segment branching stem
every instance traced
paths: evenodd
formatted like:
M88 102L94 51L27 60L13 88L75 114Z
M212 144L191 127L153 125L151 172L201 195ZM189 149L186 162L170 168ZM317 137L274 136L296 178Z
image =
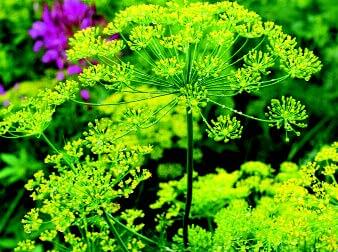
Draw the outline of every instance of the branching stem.
M44 133L41 133L41 136L46 143L58 154L63 154L63 158L68 165L69 165L73 172L75 172L75 168L73 164L69 159L66 153L61 152L56 146L55 148L55 146Z
M104 209L104 214L103 216L110 229L114 235L117 241L120 245L123 251L125 252L129 252L129 251L126 245L121 238L118 232L113 224L110 220L108 215Z
M41 136L48 145L58 154L60 154L60 152L49 139L44 133L41 133Z
M129 232L143 240L155 246L158 246L156 242L141 234L132 229L120 222L115 218L112 215L108 214L106 215L110 218L117 224Z

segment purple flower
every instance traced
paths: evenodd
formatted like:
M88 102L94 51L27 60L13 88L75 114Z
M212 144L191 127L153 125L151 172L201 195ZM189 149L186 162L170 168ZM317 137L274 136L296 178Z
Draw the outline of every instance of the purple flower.
M41 21L36 21L38 22L34 22L32 27L29 31L29 35L34 39L38 38L39 37L44 35L46 31L46 25L45 23Z
M33 47L33 51L36 52L40 51L40 49L42 49L44 45L42 41L39 40L35 42Z
M56 74L56 79L60 81L64 80L65 76L63 71L58 71Z
M0 95L5 95L6 91L3 85L1 83L0 85Z
M86 89L82 89L80 92L80 95L83 100L88 101L90 98L90 92L87 90Z
M86 18L90 21L88 25L91 25L91 18L87 18L90 17L94 14L94 10L89 8L88 7L87 5L77 0L65 0L64 3L63 7L64 13L70 23L75 23L80 21ZM83 28L89 27L87 26L85 27L80 27Z
M82 72L82 68L80 66L76 65L70 65L69 67L68 65L67 72L69 75L73 75L78 74Z
M43 49L44 53L42 57L42 62L46 64L54 64L60 70L68 69L66 70L69 75L81 73L81 64L77 65L70 65L67 61L66 53L65 52L68 47L68 38L72 36L75 31L95 25L102 21L94 19L95 13L95 8L87 5L80 0L64 0L63 2L59 1L56 1L53 6L49 9L47 5L44 6L42 16L42 20L34 23L29 31L29 35L35 40L36 40L33 49L36 53L37 52ZM65 76L61 76L61 72L57 72L57 79L63 79Z
M43 55L42 60L43 63L49 63L53 61L56 61L58 58L58 51L56 50L51 49L53 50L47 50L45 54Z
M113 34L109 39L110 40L115 40L120 39L120 35L117 33Z

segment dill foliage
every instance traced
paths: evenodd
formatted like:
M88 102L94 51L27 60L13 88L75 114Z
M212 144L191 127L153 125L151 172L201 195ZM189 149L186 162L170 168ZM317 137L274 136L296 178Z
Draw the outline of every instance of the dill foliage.
M296 164L284 164L279 175L275 176L270 166L259 162L248 162L232 174L218 168L217 173L201 177L195 172L194 179L191 214L180 197L192 188L192 181L186 183L193 171L193 141L202 138L196 122L200 119L205 125L208 136L216 141L228 142L241 137L243 126L233 114L260 121L285 130L288 141L290 131L299 136L299 129L306 126L307 114L303 105L290 96L272 100L264 119L245 114L223 103L225 98L247 93L256 93L264 88L279 84L290 77L308 80L322 68L321 63L312 51L298 47L295 39L284 33L281 26L262 20L260 16L236 3L226 1L214 4L183 1L170 1L163 6L142 4L129 7L115 15L114 19L105 28L92 27L79 31L69 40L68 59L74 62L87 62L88 67L77 77L40 92L35 96L1 109L0 135L9 138L34 136L44 139L55 152L44 160L52 169L51 173L41 170L25 185L36 205L22 220L27 239L19 243L16 251L34 251L36 239L52 244L55 251L141 251L147 244L171 252L170 244L162 237L168 228L184 215L183 236L187 235L189 219L208 219L210 230L190 224L189 241L184 238L184 247L193 251L215 251L260 250L275 251L314 248L335 249L337 226L332 224L336 218L337 186L335 179L337 156L337 143L319 152L314 161L299 168ZM156 242L139 233L144 225L138 224L137 219L144 216L141 210L124 208L121 202L132 194L139 184L150 177L150 172L141 166L147 154L151 153L151 141L157 145L153 158L160 158L164 148L171 148L172 135L179 136L178 147L188 141L187 170L190 174L180 180L160 184L159 199L150 206L155 209L168 207L168 211L157 216L157 230L162 238ZM60 150L49 141L44 132L51 122L58 106L70 101L94 107L113 118L100 118L89 124L82 137L71 140ZM107 91L111 95L97 103L81 102L76 99L81 88ZM159 176L165 178L175 177L181 174L180 165L164 164L159 170ZM204 115L204 109L209 105L219 106L225 112L212 121ZM180 230L175 237L174 251L183 249ZM183 115L186 111L188 128L182 130ZM163 171L166 167L175 173L168 175ZM156 124L156 133L147 130ZM248 205L249 199L256 204ZM119 38L111 39L117 33Z
M239 170L229 173L221 168L217 168L217 173L200 176L195 175L194 190L191 216L195 221L207 219L210 225L208 230L196 225L190 226L189 235L190 246L191 251L316 251L337 251L338 214L337 209L338 197L338 187L335 177L338 171L338 161L337 142L329 146L323 146L313 159L301 165L289 162L281 163L280 172L276 174L270 165L256 161L245 162ZM150 207L157 209L169 206L168 210L158 218L158 230L165 230L173 224L178 216L182 214L184 203L180 199L186 188L185 178L161 183L157 201ZM181 249L180 230L176 237L178 251Z
M70 60L76 61L85 59L89 62L95 61L99 63L86 68L79 78L79 83L83 86L100 86L118 92L129 92L144 93L149 100L153 94L173 97L167 106L183 101L186 107L198 114L208 104L218 105L229 112L244 115L240 112L217 102L222 97L231 97L245 92L249 93L256 92L263 88L277 84L289 78L296 78L308 80L321 69L321 63L311 50L298 48L295 39L283 32L282 27L270 22L263 21L259 15L234 2L208 3L179 3L172 1L163 6L153 5L136 5L119 12L105 28L93 27L78 32L69 40L70 48L67 53ZM241 126L229 117L219 117L219 122L215 121L210 124L204 119L210 136L217 140L240 138ZM298 134L291 126L289 114L281 113L279 118L268 116L268 120L261 120L279 128L281 121L286 122L283 128L288 132L293 131ZM158 90L146 93L139 89L143 85L147 85ZM303 115L294 113L293 121L305 119ZM284 110L293 110L293 103L286 103ZM115 40L108 39L113 34L119 34L121 39ZM303 123L296 125L303 128ZM277 106L275 101L271 106ZM219 137L225 134L230 136Z
M128 117L130 111L137 110L144 114L153 115L150 121L146 124L141 125L135 132L124 137L124 142L129 145L138 144L146 145L150 143L153 147L153 150L150 154L153 159L157 160L163 157L163 153L165 149L178 148L185 148L187 136L187 130L185 126L185 107L182 103L176 106L173 102L170 106L165 106L172 100L172 96L161 96L144 100L144 93L138 93L123 92L119 93L114 93L102 100L102 104L122 104L124 109L119 106L99 106L96 108L106 116L110 116L114 121L127 120L132 120ZM193 126L194 140L196 142L200 141L202 137L201 130L197 123L200 117L195 113ZM139 87L138 90L145 92L156 92L155 88L144 85ZM126 113L128 109L129 113ZM173 140L175 137L176 141Z
M47 156L45 163L50 164L54 171L48 176L41 170L34 174L34 178L28 181L25 187L30 191L32 199L38 202L37 207L31 210L23 219L24 229L30 239L19 244L16 251L25 251L26 246L32 246L34 239L38 238L42 241L52 242L57 250L85 251L90 250L111 251L122 245L118 241L119 237L110 238L110 221L105 221L106 217L115 223L119 223L118 231L131 229L134 233L142 229L143 224L134 224L134 220L143 216L143 212L135 209L125 209L118 203L121 199L129 197L140 182L147 179L151 176L149 171L140 167L146 154L151 152L151 146L135 145L128 147L122 142L123 136L133 128L129 123L114 124L111 120L105 118L89 124L89 130L83 133L83 137L67 143L64 148L54 155ZM129 231L123 238L124 242L130 250L137 251L145 246L142 240ZM119 221L114 219L115 214L119 213ZM121 225L120 221L126 223Z

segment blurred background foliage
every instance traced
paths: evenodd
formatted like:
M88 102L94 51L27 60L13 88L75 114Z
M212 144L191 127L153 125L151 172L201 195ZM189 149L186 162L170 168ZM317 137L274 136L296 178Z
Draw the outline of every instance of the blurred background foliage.
M32 0L23 0L21 1L11 0L0 2L0 83L1 83L8 87L19 81L35 79L42 72L42 66L38 64L39 60L38 56L32 51L33 42L28 35L28 30L35 19L39 18L39 6L37 2Z
M246 113L262 117L264 113L261 108L266 106L271 99L285 95L291 95L305 104L310 115L309 127L303 131L301 137L292 139L290 143L284 143L281 135L265 126L252 121L244 121L245 131L241 140L228 144L211 142L204 133L204 129L199 129L195 124L197 139L196 137L197 169L200 174L206 174L221 166L230 172L238 169L243 162L250 160L258 160L278 167L284 161L301 162L312 158L322 146L336 140L338 100L338 91L336 87L338 80L338 7L337 0L238 0L239 3L255 11L265 19L274 21L283 26L286 32L294 36L301 45L315 51L322 61L324 66L321 72L308 82L301 80L288 80L281 85L277 85L234 100L228 99L227 103ZM27 33L34 21L41 19L43 4L51 4L55 1L31 0L0 0L0 83L4 90L0 96L0 102L4 107L10 103L18 103L26 97L36 94L37 90L56 85L55 73L57 69L50 65L42 65L40 53L36 54L32 50L34 42ZM23 185L34 172L43 167L43 160L49 150L47 145L38 139L26 139L13 140L0 139L0 199L2 203L0 209L0 250L12 249L23 236L20 220L32 203L23 189ZM154 186L156 179L176 177L182 174L181 166L186 161L182 141L185 137L184 111L174 111L162 122L147 131L132 137L129 141L144 143L157 143L152 158L147 165L151 167L154 177L150 186ZM118 110L85 106L73 103L66 103L58 109L46 133L57 146L62 147L68 138L78 137L91 119L106 116L121 117ZM102 16L109 21L117 11L131 5L140 3L165 4L165 0L82 0L96 7L97 15ZM91 90L91 97L101 100L112 99L100 90ZM210 114L215 113L215 108L211 107L205 108ZM172 175L162 171L173 169Z

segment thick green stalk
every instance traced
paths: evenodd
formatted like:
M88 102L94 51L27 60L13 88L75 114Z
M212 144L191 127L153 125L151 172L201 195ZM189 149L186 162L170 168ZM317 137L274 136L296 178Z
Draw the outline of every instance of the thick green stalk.
M187 185L186 203L185 208L185 212L183 222L183 239L185 248L187 248L189 244L188 239L188 233L189 217L191 206L192 200L192 196L193 174L193 119L191 107L186 109L187 117L187 163L186 167Z

